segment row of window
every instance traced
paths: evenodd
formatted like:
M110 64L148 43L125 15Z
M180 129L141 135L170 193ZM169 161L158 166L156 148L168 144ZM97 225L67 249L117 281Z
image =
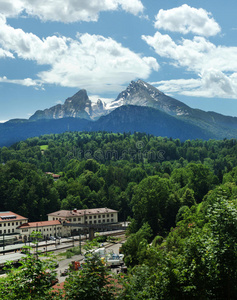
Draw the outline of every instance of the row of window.
M0 230L0 234L2 234L5 233L3 234L7 233L11 233L11 229L8 229L8 232L5 228L5 230ZM14 233L14 229L12 229L12 233Z
M99 219L98 222L99 224L102 223L105 223L105 219L104 218L101 223L101 219L100 221ZM113 223L114 221L112 218L111 221L108 219L107 220L107 223ZM92 220L91 222L90 220L89 223L88 222L88 221L85 221L86 225L87 224L93 224ZM98 221L94 220L94 225L95 224L97 224L97 222Z
M0 223L0 227L5 227L8 226L6 225L11 226L11 223L5 223L7 222L3 223ZM18 222L12 222L12 226L18 226ZM19 222L19 225L22 225L22 222Z
M107 215L107 218L111 216L113 219L114 215L114 214L109 215L111 214L104 215L106 214L102 215L103 216L99 215L89 216L89 219L92 219L92 216L95 220L98 216L98 219L102 218L100 217L105 218ZM73 221L74 222L78 221L79 223L81 220L80 216L79 218L71 218L67 219L71 222ZM53 216L53 220L58 220L62 218L54 218ZM88 218L88 216L85 216L86 221Z

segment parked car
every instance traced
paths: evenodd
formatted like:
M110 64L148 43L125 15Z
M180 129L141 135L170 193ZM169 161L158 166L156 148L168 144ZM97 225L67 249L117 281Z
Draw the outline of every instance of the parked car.
M50 236L49 239L49 240L56 241L56 238L54 236Z

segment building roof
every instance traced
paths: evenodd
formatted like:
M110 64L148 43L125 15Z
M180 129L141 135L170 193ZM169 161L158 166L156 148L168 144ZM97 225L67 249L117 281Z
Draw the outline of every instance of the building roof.
M0 222L16 220L27 220L27 218L22 216L10 211L6 211L4 212L0 212Z
M62 218L75 217L75 216L80 217L84 215L90 215L112 213L117 213L117 211L112 209L106 208L93 208L95 209L90 209L76 210L78 209L70 210L61 210L48 214L48 216L53 216Z
M19 229L32 228L38 228L47 226L60 225L61 225L61 222L58 220L54 220L52 221L47 221L31 222L25 223L18 227Z

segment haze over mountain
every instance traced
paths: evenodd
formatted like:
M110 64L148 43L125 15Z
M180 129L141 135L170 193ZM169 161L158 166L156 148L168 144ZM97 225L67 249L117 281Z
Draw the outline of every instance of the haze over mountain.
M180 140L201 138L200 139L210 139L235 138L237 135L237 118L225 116L214 112L206 112L198 109L194 109L179 101L166 95L151 85L141 80L134 82L133 80L126 89L119 94L117 98L109 103L104 103L99 99L95 104L90 100L85 89L81 90L71 97L67 98L63 104L59 104L44 110L38 110L31 116L29 120L12 120L0 125L0 146L9 145L19 140L34 136L50 133L60 133L68 130L73 131L95 131L100 130L116 132L131 132L138 131L166 137L179 138Z

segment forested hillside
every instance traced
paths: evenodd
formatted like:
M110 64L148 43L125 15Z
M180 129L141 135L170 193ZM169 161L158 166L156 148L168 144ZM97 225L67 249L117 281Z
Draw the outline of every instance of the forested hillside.
M32 138L16 144L9 148L4 147L0 149L1 168L0 177L0 210L12 210L29 218L33 221L47 218L46 214L59 209L107 207L119 210L121 220L127 219L128 216L135 218L138 229L147 220L155 233L166 230L175 225L175 217L180 207L184 205L191 205L202 201L204 197L214 189L221 185L227 189L230 196L234 196L237 160L235 153L237 149L236 140L210 141L195 140L182 143L178 140L167 139L143 134L119 134L100 132L96 133L67 133L56 135L47 135L37 138ZM51 176L44 173L51 172L60 174L61 178L55 182Z
M217 141L188 140L182 143L178 139L174 140L136 133L132 134L99 133L67 133L56 135L48 135L23 141L8 148L4 147L0 149L0 211L11 210L29 218L30 221L45 220L48 213L61 209L107 207L118 210L120 221L130 220L129 237L123 247L126 265L131 268L125 281L121 278L122 287L118 299L235 299L236 292L237 266L237 211L236 206L237 184L237 143L236 139ZM45 172L60 174L60 179L54 181L53 177Z

